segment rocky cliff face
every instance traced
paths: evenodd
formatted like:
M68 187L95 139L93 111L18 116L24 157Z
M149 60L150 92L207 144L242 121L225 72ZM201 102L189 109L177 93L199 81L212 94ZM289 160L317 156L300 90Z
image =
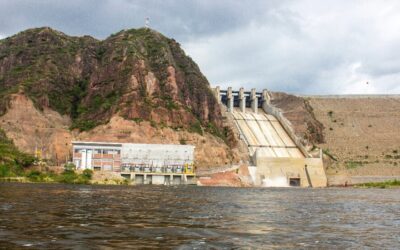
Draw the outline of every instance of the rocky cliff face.
M174 136L166 136L168 142L182 143L195 132L199 138L195 144L210 136L223 152L210 155L222 154L221 159L207 160L207 165L229 163L237 158L227 144L235 145L235 139L229 136L231 129L223 126L220 109L212 93L207 80L202 74L197 66L184 52L176 41L150 29L141 29L123 30L101 41L88 36L80 37L72 37L48 28L39 28L25 31L0 41L0 124L19 147L30 152L37 146L47 148L50 158L62 160L67 157L71 139L79 138L83 131L99 131L93 129L101 125L110 128L100 131L107 140L118 141L122 140L113 129L124 130L114 122L129 122L128 131L132 127L141 127L149 125L155 131L169 130ZM139 142L161 142L162 133L145 133ZM91 132L91 137L86 134L85 139L96 138L102 141L101 134L96 135ZM183 132L187 133L187 137L175 136ZM212 148L203 150L211 152Z
M4 113L8 98L10 93L23 92L32 100L37 108L42 109L47 107L72 117L74 127L84 130L91 129L97 125L106 123L114 114L118 113L127 119L152 121L157 124L179 128L197 129L201 126L210 130L221 129L220 110L210 90L208 81L201 73L198 67L181 49L177 42L149 29L143 29L122 31L102 41L89 37L71 37L49 28L39 28L25 31L1 41L0 46L0 91L3 101L0 110Z

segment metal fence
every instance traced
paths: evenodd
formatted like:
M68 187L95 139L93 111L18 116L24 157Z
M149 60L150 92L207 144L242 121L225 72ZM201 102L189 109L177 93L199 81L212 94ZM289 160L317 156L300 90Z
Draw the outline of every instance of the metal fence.
M194 172L194 166L190 164L181 165L165 166L161 166L141 165L133 165L123 164L121 167L121 171L124 172L146 173L168 173L189 174L193 174Z

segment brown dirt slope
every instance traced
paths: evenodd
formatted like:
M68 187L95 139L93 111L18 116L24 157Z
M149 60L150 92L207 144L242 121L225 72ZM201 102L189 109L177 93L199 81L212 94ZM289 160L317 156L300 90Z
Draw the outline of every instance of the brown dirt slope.
M291 123L297 135L310 143L323 149L328 175L334 175L365 176L370 175L391 176L400 175L400 96L375 96L357 97L353 96L315 97L302 97L290 95L283 93L272 93L272 105L281 109L284 115Z
M328 173L333 174L347 173L351 175L400 175L400 97L391 97L357 98L351 97L348 98L309 98L309 103L313 107L316 118L325 126L324 133L325 143L317 145L324 149L326 153L336 159L336 161L331 159L329 166Z

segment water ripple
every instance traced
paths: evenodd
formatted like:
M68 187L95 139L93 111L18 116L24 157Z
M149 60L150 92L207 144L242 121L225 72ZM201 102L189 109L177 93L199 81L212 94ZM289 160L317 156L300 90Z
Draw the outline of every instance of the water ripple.
M174 187L144 186L88 186L0 183L0 248L78 249L83 248L129 248L143 246L151 248L201 249L264 248L290 248L294 249L315 248L373 248L399 249L400 243L400 197L398 189L293 189L221 188L183 186Z

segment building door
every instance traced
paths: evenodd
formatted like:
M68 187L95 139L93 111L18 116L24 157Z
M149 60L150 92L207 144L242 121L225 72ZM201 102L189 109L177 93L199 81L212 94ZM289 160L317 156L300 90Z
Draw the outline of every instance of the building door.
M87 155L86 160L87 160L86 164L86 168L84 169L92 169L92 150L87 150Z
M86 158L86 151L87 150L83 149L81 151L81 164L79 168L84 169L86 169L86 161L87 163Z

